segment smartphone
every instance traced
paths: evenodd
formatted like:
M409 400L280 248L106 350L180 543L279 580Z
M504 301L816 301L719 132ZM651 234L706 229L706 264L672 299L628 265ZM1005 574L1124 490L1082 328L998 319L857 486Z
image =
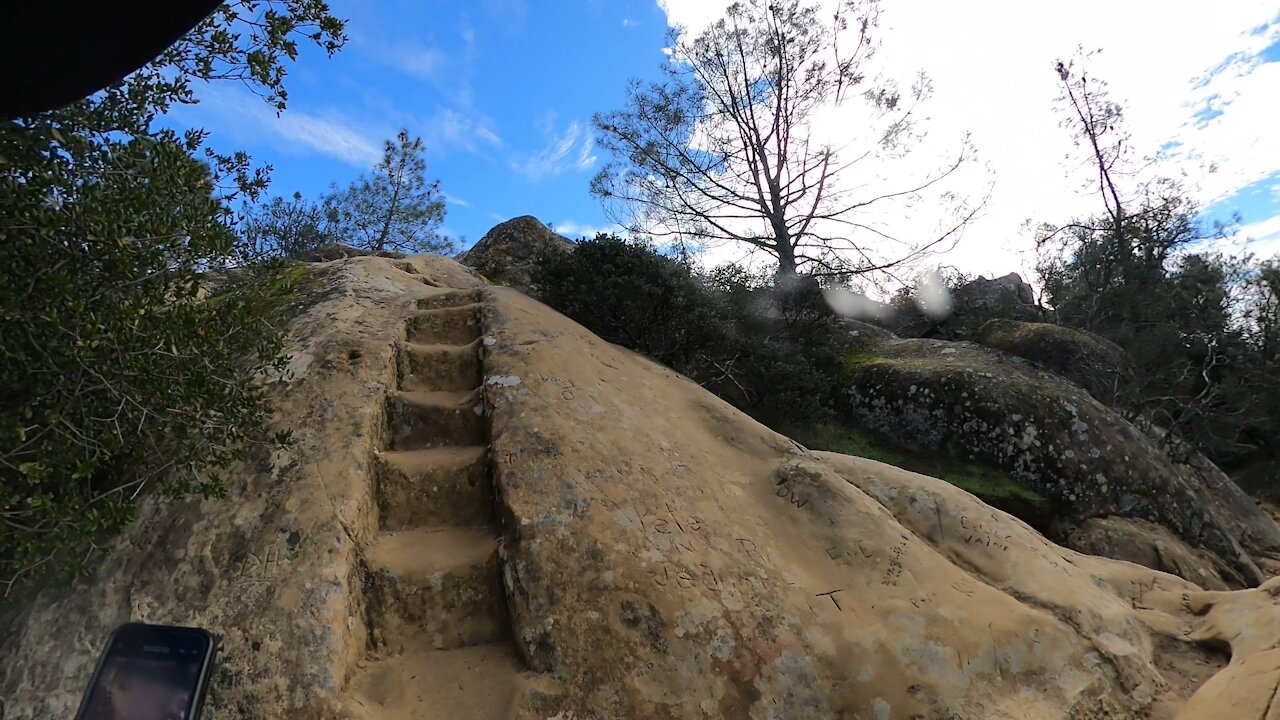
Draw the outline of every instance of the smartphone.
M206 630L194 628L127 623L113 631L100 658L76 716L76 720L198 720L205 693L213 667L216 645L213 635Z

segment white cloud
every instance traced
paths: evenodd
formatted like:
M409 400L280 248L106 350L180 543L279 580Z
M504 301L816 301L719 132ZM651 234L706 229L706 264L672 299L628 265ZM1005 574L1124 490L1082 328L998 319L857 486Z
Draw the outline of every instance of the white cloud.
M1247 251L1263 258L1280 255L1280 214L1261 221L1242 226L1231 243L1232 249Z
M325 155L357 167L366 168L376 164L382 157L382 138L388 133L366 127L333 111L312 113L293 107L278 115L262 99L239 87L227 85L210 84L200 91L200 104L193 107L185 107L174 113L174 118L190 126L213 125L239 142L262 141L287 152Z
M971 224L957 250L933 259L972 272L1003 274L1012 268L1024 272L1031 263L1033 244L1024 220L1060 222L1098 209L1097 201L1084 190L1081 160L1054 109L1058 87L1051 63L1072 56L1077 46L1104 51L1094 59L1090 72L1109 82L1114 98L1126 104L1127 123L1139 155L1153 155L1168 142L1180 143L1153 170L1174 176L1186 171L1196 198L1207 205L1280 169L1280 134L1273 131L1280 112L1280 63L1260 63L1258 53L1280 39L1280 20L1274 0L1241 0L1217 5L1208 13L1202 3L1181 0L1160 5L1096 0L1067 3L955 3L948 0L897 0L882 4L880 71L901 79L922 68L933 78L934 96L927 104L929 138L945 150L960 131L970 131L982 159L994 172L996 184L984 215ZM698 32L721 15L727 0L657 0L670 24ZM978 172L966 180L970 194L981 193L986 177ZM845 139L848 126L836 123L836 139ZM1222 113L1206 120L1206 107ZM1203 165L1216 165L1216 172L1205 174Z
M588 224L583 224L570 220L559 223L553 223L554 232L572 239L585 238L592 238L601 233L616 234L620 235L624 234L623 229L615 225L604 225L600 226Z
M589 169L596 163L596 156L592 154L594 140L587 129L578 121L572 121L564 131L558 135L548 132L552 137L547 147L533 155L513 158L510 163L513 170L531 180L538 180L559 175L572 168L583 170ZM548 114L538 123L549 128L554 124L554 114Z
M496 146L502 146L502 140L497 134L485 127L479 125L475 131L478 138L491 145Z
M471 208L471 204L467 201L459 197L452 195L446 193L444 196L447 203L461 207Z
M597 163L597 158L592 152L594 148L594 137L588 136L583 142L580 149L576 165L579 170L589 170Z
M469 152L479 152L484 146L501 147L503 141L488 125L488 121L480 115L445 107L438 107L426 123L425 138L430 150L446 151L459 148Z
M405 73L423 80L437 80L446 67L449 59L440 49L425 47L417 42L386 46L383 51L385 60L394 67Z
M622 20L622 27L635 27L639 26L640 22L630 18L626 18Z

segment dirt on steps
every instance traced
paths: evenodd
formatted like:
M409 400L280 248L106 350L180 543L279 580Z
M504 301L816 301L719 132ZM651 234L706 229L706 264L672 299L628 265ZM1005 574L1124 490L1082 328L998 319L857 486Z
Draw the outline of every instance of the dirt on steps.
M498 554L498 528L494 522L492 481L487 462L488 432L481 393L480 293L437 294L416 303L420 310L406 319L406 339L395 354L397 387L387 397L387 450L380 454L374 491L381 531L363 544L362 557L370 577L366 587L371 646L370 662L359 671L347 688L348 702L371 720L382 718L482 720L509 716L522 668L515 655Z
M520 664L510 643L497 643L446 651L412 651L382 661L361 674L353 683L345 709L352 720L452 720L456 718L495 720L512 716L517 692L522 682Z

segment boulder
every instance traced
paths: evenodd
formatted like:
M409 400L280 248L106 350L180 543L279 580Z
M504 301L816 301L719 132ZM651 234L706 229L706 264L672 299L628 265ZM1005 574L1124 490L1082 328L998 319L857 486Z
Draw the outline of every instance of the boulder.
M259 451L231 472L227 498L169 504L152 497L94 574L71 589L38 586L11 599L0 624L0 691L6 720L70 717L108 630L127 620L204 626L221 638L206 714L219 720L292 717L312 720L630 718L979 718L1045 720L1169 720L1185 704L1184 720L1263 716L1277 682L1274 589L1211 594L1172 574L1059 548L1024 523L943 482L861 458L805 451L670 370L606 342L513 289L485 287L459 264L443 259L358 257L327 265L323 286L290 328L291 373L263 380L297 444L275 452ZM1197 645L1231 645L1233 663L1204 685L1169 670L1199 657Z
M950 290L951 312L942 318L931 318L914 307L900 308L897 316L890 324L897 334L907 337L925 337L947 339L970 339L981 326L991 319L1009 319L1023 321L1036 321L1044 319L1048 311L1036 303L1033 289L1015 272L993 280L981 277Z
M551 707L564 718L804 717L1130 717L1169 689L1149 653L1150 631L1130 599L1138 582L1194 590L1185 580L1129 564L1091 558L1053 546L1031 528L945 483L860 458L804 451L663 366L597 340L583 328L499 287L492 319L493 352L487 359L500 510L512 528L504 544L506 581L517 642L531 669L554 677L563 689ZM1100 673L1115 679L1100 685L1084 678ZM1096 638L1078 647L1069 636Z
M1132 378L1131 362L1124 350L1109 340L1089 332L1054 324L1001 319L987 321L978 329L973 339L980 344L1024 358L1043 368L1075 383L1102 402L1111 404Z
M1193 547L1207 548L1245 584L1255 585L1263 579L1249 552L1272 552L1280 541L1280 527L1251 503L1240 501L1243 494L1223 475L1189 476L1187 467L1176 467L1151 439L1078 386L1018 358L970 343L920 339L892 340L851 355L847 362L851 419L854 424L879 433L903 445L937 451L994 465L1054 504L1062 520L1069 523L1106 515L1146 519L1165 527Z
M551 231L546 225L533 216L521 216L496 225L475 245L458 256L458 261L475 269L493 282L525 290L530 289L530 273L532 265L539 253L547 251L572 251L573 243L568 239Z
M1067 537L1067 544L1074 549L1087 554L1127 561L1186 578L1209 590L1229 590L1222 578L1231 574L1218 559L1205 551L1192 548L1165 528L1145 520L1119 517L1089 517L1070 531Z

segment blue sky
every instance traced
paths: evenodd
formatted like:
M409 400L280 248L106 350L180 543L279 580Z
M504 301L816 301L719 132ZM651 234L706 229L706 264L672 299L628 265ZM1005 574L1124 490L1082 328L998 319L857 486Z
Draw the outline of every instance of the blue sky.
M450 234L474 242L499 221L530 213L575 236L606 225L601 208L587 193L587 184L602 160L594 145L590 115L621 105L628 76L657 76L667 19L655 2L638 0L594 0L539 3L536 10L521 0L485 0L473 3L380 2L332 2L333 13L348 20L346 48L331 58L318 51L304 52L288 76L289 108L278 120L267 106L239 86L221 82L204 90L202 104L177 112L175 122L210 129L214 145L247 150L256 161L273 165L271 193L288 195L296 191L314 199L332 183L345 184L379 160L381 142L403 127L426 140L429 179L439 179L449 201L445 227Z
M439 179L450 201L444 228L472 244L499 221L530 213L577 238L609 225L586 184L606 159L592 141L591 114L620 107L628 78L657 78L667 29L673 23L697 30L719 14L728 0L480 0L468 3L333 0L333 12L348 20L349 43L333 59L308 49L289 70L289 109L280 117L238 85L220 82L201 91L202 104L175 112L174 124L207 128L222 149L241 149L274 168L272 194L318 196L332 183L345 184L378 161L382 141L404 127L425 139L429 179ZM981 160L967 190L977 195L995 183L987 208L953 251L932 260L971 272L1031 274L1033 242L1024 221L1063 221L1095 209L1096 201L1082 187L1081 166L1052 106L1057 90L1051 64L1080 46L1103 49L1094 68L1124 104L1135 147L1142 155L1166 151L1155 172L1185 176L1210 218L1240 212L1246 227L1233 246L1269 256L1280 251L1280 132L1275 132L1280 97L1280 0L1235 0L1207 14L1201 2L1170 0L1154 15L1144 3L1080 0L1070 4L1018 3L967 4L944 0L897 0L882 4L881 47L873 72L903 79L923 68L933 78L934 96L927 104L929 141L917 153L927 160L946 155L949 143L970 132Z

